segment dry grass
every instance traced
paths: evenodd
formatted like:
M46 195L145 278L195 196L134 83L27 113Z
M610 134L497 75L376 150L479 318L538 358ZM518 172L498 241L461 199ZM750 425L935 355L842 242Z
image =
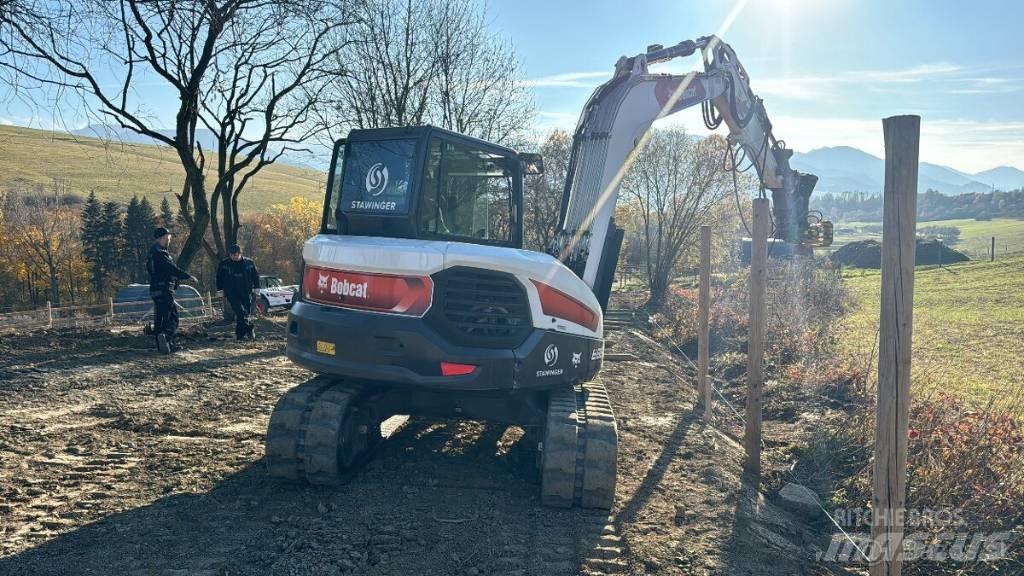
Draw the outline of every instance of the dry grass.
M146 196L157 206L162 196L181 192L183 172L173 151L166 147L111 142L63 133L0 125L0 189L32 189L38 186L49 187L55 179L67 181L70 191L83 197L94 191L101 200L114 200L125 203L134 195ZM253 179L241 197L241 209L245 212L261 212L274 203L284 203L297 196L321 202L326 175L317 171L279 164L267 167ZM215 165L215 156L207 159L209 165Z

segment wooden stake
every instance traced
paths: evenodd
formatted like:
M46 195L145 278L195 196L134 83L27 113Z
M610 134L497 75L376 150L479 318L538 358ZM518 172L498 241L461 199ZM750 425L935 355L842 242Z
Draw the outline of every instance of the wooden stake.
M990 262L994 262L995 258L996 244L996 237L992 235L991 240L991 252L990 250L991 257Z
M709 422L712 417L712 402L711 387L708 376L709 354L709 316L710 294L711 242L711 227L704 224L701 228L700 253L700 280L698 310L698 400L704 404L703 418Z
M899 576L901 572L907 461L907 437L909 425L911 348L917 190L920 126L920 116L898 116L883 119L885 146L885 181L883 203L883 237L881 253L881 298L875 456L873 484L873 504L871 576Z
M52 307L51 301L48 300L47 302L48 324L48 328L52 328L53 324L53 320Z
M753 199L753 235L752 239L749 290L748 358L747 363L748 387L746 407L746 423L744 441L747 459L744 467L755 487L759 484L761 468L762 408L763 368L763 345L766 313L765 308L765 290L767 271L767 241L769 226L769 201L765 198Z

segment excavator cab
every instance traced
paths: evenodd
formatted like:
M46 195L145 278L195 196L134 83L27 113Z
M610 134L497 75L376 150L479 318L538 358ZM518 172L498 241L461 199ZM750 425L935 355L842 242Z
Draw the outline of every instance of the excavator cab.
M450 241L518 248L522 246L523 174L540 174L544 168L539 155L518 153L508 148L431 126L353 130L347 139L338 142L334 150L323 217L322 232L346 235Z

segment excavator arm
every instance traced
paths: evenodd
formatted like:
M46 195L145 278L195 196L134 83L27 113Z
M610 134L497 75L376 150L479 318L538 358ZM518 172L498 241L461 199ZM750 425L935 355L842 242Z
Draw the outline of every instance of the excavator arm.
M764 188L772 192L775 238L797 246L826 245L831 242L831 227L828 223L807 225L808 201L818 177L798 172L789 166L791 152L775 137L762 101L751 90L747 74L731 47L713 35L667 47L651 46L646 53L619 59L612 78L594 91L586 105L575 130L568 177L562 199L559 233L551 250L579 274L589 286L599 292L614 268L618 253L613 217L621 182L639 149L638 145L655 120L694 106L703 104L705 124L712 130L725 122L730 144L739 147L755 168ZM653 74L647 70L650 65L692 55L700 49L705 69L683 75Z

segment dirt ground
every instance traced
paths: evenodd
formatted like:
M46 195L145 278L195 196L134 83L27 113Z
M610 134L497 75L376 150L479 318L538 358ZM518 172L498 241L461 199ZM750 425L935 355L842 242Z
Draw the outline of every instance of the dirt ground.
M538 502L534 444L517 429L483 423L412 421L382 445L372 459L344 485L330 489L267 479L262 467L263 437L271 409L282 392L312 376L286 360L280 321L260 325L261 341L241 344L201 328L193 329L179 354L165 358L151 350L151 340L135 332L48 332L0 338L0 574L242 575L247 574L328 575L351 573L377 575L745 574L832 574L813 560L816 552L828 545L828 527L807 527L763 497L742 488L735 422L711 428L692 415L695 393L687 368L655 343L623 327L610 333L611 352L636 355L637 361L607 362L602 375L617 411L620 439L616 504L612 514L545 508Z

